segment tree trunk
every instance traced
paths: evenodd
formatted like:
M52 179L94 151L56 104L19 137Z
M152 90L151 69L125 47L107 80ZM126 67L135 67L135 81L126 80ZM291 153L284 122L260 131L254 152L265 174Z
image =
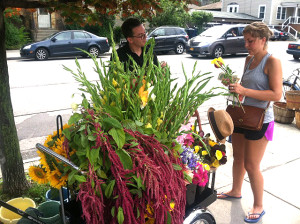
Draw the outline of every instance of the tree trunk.
M25 177L25 175L22 158L21 156L19 143L14 118L13 110L11 101L9 79L7 62L5 44L5 38L4 11L4 6L0 3L0 69L0 161L3 180L3 192L12 196L20 196L24 191L28 189L29 185Z

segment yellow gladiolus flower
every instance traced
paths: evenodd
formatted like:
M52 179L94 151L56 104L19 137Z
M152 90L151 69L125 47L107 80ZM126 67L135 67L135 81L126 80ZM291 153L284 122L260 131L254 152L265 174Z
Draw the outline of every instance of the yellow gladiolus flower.
M211 63L215 65L216 68L221 68L224 64L225 66L225 64L222 57L218 57L220 58L215 58Z
M195 146L194 150L195 148L195 153L198 153L200 149L200 146L196 145L198 146Z
M112 83L115 88L116 86L117 88L118 84L114 78L113 79Z
M173 202L171 202L170 205L171 210L169 211L172 211L174 209L175 205L175 203Z
M71 106L72 110L75 111L78 109L78 104L74 103L72 103Z
M160 126L163 121L162 119L158 118L157 121L157 125Z
M146 128L152 128L152 126L149 122L145 127Z
M215 152L216 156L216 158L219 160L221 160L223 156L222 152L220 150L216 150L216 154Z

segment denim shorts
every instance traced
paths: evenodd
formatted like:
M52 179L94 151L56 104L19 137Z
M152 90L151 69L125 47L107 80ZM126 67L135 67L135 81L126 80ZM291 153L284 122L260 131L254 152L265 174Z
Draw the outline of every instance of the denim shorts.
M237 133L244 134L244 137L249 140L258 140L262 138L265 134L268 128L269 124L270 123L264 123L261 130L260 131L250 130L245 129L241 128L235 127L233 133Z

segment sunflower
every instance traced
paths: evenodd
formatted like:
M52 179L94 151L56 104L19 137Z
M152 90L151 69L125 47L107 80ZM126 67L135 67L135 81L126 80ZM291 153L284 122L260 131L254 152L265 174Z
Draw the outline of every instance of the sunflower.
M30 166L29 169L29 175L33 181L37 182L39 184L46 184L48 181L46 174L46 173L43 168L36 166Z
M64 186L66 182L68 177L66 176L62 176L61 172L57 169L51 172L47 175L49 180L50 184L51 187L59 189L63 186Z

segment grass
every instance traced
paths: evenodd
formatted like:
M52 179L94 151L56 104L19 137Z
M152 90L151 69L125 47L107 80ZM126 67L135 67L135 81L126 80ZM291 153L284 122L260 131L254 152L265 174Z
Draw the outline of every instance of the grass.
M32 199L38 205L46 201L45 196L46 192L50 189L50 186L48 185L41 185L31 181L28 175L26 175L28 182L29 180L30 188L21 196L23 197L27 197ZM5 201L5 202L13 198L15 198L3 193L2 188L2 178L0 178L0 200Z

